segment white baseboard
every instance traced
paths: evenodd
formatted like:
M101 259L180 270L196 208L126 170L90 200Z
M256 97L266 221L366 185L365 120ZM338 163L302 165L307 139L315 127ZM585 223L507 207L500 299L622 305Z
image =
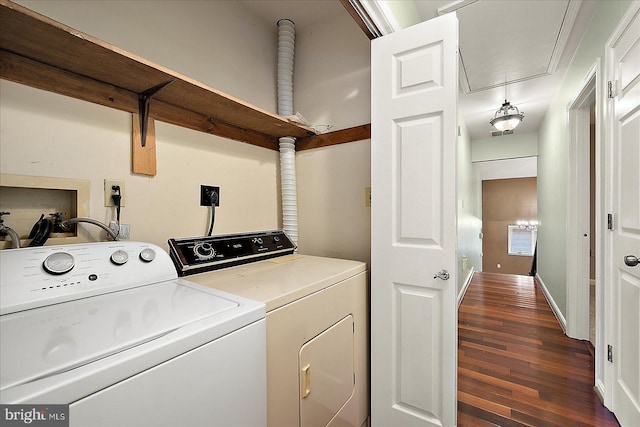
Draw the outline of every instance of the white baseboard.
M559 323L564 333L566 334L567 326L565 317L562 314L546 286L539 275L540 274L536 274L536 279L540 285L542 289L544 295Z
M459 306L468 288L476 268L472 267L471 268L467 276L464 284L458 295L457 300L457 304L459 308Z
M603 383L599 380L597 380L594 389L599 399L604 406L604 404L605 388Z

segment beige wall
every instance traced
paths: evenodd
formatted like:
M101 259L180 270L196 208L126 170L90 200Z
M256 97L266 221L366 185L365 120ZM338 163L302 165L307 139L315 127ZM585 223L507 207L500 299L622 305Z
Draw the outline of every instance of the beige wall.
M508 225L515 225L519 219L529 221L537 219L537 201L536 178L518 178L516 179L488 180L484 181L482 187L483 209L483 272L526 275L530 272L533 258L532 256L508 255Z
M297 156L299 230L299 252L313 255L352 259L370 263L370 207L365 207L365 188L371 186L370 167L370 139L335 146L299 152ZM330 124L334 130L370 123L370 43L368 39L347 13L340 13L331 21L305 28L297 26L296 45L296 78L294 84L294 106L310 123L319 127Z
M127 204L122 210L122 223L131 224L131 239L151 242L166 248L167 238L202 235L207 231L208 209L199 206L199 185L204 184L221 186L221 205L217 211L215 234L279 228L281 224L278 156L276 152L161 123L156 123L158 175L152 178L130 173L130 118L128 114L5 81L0 81L0 171L4 173L82 179L90 182L90 217L105 222L114 218L113 208L103 207L103 182L105 178L126 180ZM267 110L276 111L275 84L277 29L275 23L266 24L249 14L240 2L228 1L195 2L156 1L151 8L148 1L43 1L19 0L20 4ZM328 4L340 15L323 31L321 26L311 29L299 28L299 49L309 49L296 54L296 108L313 123L332 124L339 128L369 123L368 39L346 38L351 30L363 38L340 4ZM341 207L347 222L331 241L317 239L335 231L335 222L301 221L301 250L368 261L368 210L354 211L356 187L360 194L368 184L369 166L368 144L363 142L304 154L297 167L301 180L299 212L309 220ZM345 176L330 199L320 204L304 187L341 175ZM101 240L101 231L88 226L86 240ZM328 51L336 56L329 62L322 62ZM327 156L341 159L324 163Z

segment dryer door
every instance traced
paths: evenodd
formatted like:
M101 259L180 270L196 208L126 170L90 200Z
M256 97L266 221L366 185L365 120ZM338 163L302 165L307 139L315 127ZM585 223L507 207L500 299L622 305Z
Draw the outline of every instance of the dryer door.
M340 422L340 417L336 415L353 394L355 381L354 364L354 326L353 315L349 315L303 345L299 353L300 381L300 427L327 426L330 422L332 426L349 425L345 422Z

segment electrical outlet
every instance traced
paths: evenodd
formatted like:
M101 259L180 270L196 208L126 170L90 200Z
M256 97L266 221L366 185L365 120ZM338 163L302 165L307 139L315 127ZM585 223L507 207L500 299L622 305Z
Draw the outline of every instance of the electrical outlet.
M105 179L104 182L104 207L111 207L116 206L111 196L117 193L113 190L113 186L120 186L121 202L121 207L126 206L125 180Z
M109 224L109 228L115 232L118 236L118 240L129 240L130 236L130 224L122 224L118 225L116 221L111 221ZM110 236L106 237L110 238Z
M215 207L220 205L220 187L201 185L200 194L200 206L211 206L211 200L213 195L217 196L215 203Z
M365 187L365 207L371 207L371 187Z

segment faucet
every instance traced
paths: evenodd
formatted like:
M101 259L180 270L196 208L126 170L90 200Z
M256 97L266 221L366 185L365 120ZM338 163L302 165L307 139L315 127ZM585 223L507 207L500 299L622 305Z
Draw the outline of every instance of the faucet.
M11 228L5 225L4 224L3 215L10 215L10 212L0 212L0 236L4 236L8 235L12 241L12 248L20 248L20 238L18 234Z

